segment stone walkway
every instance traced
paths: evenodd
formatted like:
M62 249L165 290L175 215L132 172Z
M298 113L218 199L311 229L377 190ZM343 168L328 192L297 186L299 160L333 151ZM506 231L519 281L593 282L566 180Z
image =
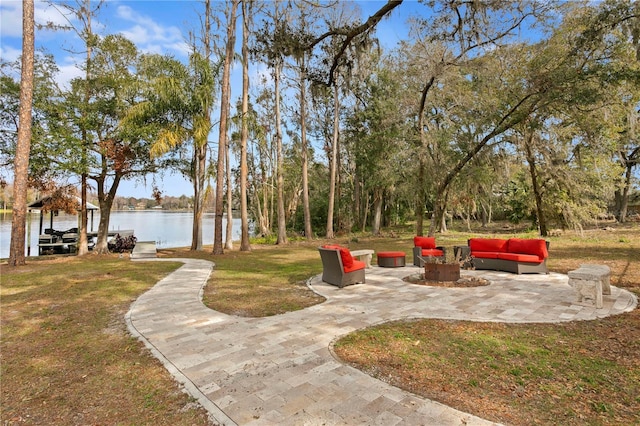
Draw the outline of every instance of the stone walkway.
M491 281L490 286L456 289L415 285L404 283L402 277L422 271L417 267L367 269L366 283L340 289L322 282L320 274L308 280L309 287L326 298L326 302L303 310L265 318L244 318L226 315L207 308L201 302L202 290L212 270L212 262L192 259L174 259L186 263L135 301L126 317L129 328L208 411L216 423L227 425L397 425L488 425L493 423L388 385L338 361L331 353L332 342L354 330L395 319L422 318L512 322L559 322L600 318L633 310L637 304L635 296L628 291L612 286L612 294L604 297L604 309L597 309L589 303L577 303L566 274L522 275L484 271L463 271L463 275L479 275Z

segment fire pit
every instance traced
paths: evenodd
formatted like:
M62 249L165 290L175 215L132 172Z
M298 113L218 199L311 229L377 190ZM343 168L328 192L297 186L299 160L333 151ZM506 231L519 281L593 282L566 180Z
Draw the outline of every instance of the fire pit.
M477 277L462 277L457 280L445 281L440 281L425 279L425 275L421 273L413 274L403 278L403 281L414 284L438 287L463 288L468 287L476 287L490 285L489 281L483 278Z
M460 265L457 263L453 264L441 263L425 263L424 265L425 269L424 278L429 281L457 281L460 277Z

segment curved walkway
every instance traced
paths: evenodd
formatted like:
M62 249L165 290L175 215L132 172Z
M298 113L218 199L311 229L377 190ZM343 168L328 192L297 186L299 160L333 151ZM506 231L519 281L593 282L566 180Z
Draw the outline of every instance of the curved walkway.
M428 318L512 322L556 322L594 319L630 311L636 307L637 299L631 292L612 286L612 294L604 297L604 309L596 309L588 304L577 304L566 274L520 275L483 271L463 271L463 275L481 275L492 282L490 286L454 289L407 284L400 279L421 269L410 266L403 268L373 268L367 271L366 283L340 289L322 282L319 274L307 282L311 289L327 298L326 302L303 310L265 318L244 318L226 315L207 308L201 302L202 290L213 268L212 262L192 259L162 259L183 261L184 265L137 299L126 316L129 330L143 341L165 366L208 411L215 422L226 425L356 425L369 424L488 425L493 423L388 385L336 360L329 349L337 338L358 329L390 320L406 318Z

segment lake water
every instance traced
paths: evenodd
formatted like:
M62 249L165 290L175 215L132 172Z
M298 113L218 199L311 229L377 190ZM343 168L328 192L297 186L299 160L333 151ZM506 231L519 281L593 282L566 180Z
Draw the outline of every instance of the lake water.
M193 218L193 212L174 212L155 210L146 210L142 211L113 211L110 216L110 230L133 230L138 241L155 241L158 248L182 247L191 245ZM0 214L0 258L8 258L11 232L11 214ZM40 216L38 211L31 212L31 256L38 256L38 241ZM53 229L61 231L77 227L77 216L61 214L53 217ZM213 244L214 213L204 213L203 218L203 244L208 245ZM233 219L233 240L241 240L241 219ZM93 220L93 228L90 212L89 216L88 231L97 231L99 220L99 213L95 212ZM43 228L49 228L49 214L45 214L43 222ZM223 239L226 232L226 220L223 220ZM29 220L26 227L29 228Z

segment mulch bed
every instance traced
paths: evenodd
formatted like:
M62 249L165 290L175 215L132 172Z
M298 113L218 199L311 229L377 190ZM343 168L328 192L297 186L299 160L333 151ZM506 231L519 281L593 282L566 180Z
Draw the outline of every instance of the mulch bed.
M403 281L413 284L441 287L457 288L476 287L485 286L490 284L489 280L477 277L462 277L456 281L440 281L424 280L424 274L413 274L403 278Z

